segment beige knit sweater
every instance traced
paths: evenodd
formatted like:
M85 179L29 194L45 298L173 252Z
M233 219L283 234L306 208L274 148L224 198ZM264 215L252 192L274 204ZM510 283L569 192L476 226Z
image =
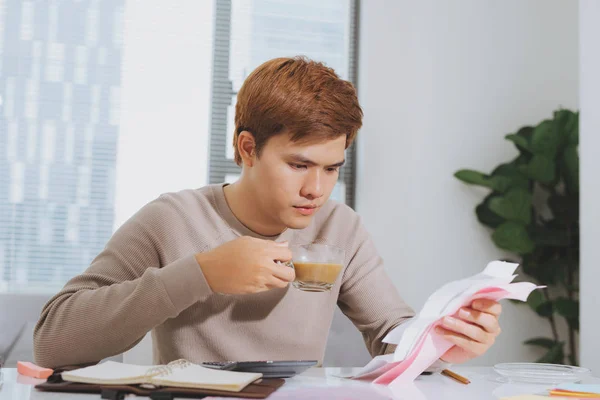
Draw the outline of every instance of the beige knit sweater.
M313 359L322 361L335 307L339 306L361 332L368 349L373 356L386 353L386 345L381 341L388 331L415 314L401 298L385 271L382 261L357 214L348 207L330 200L315 215L309 227L301 230L287 230L277 237L266 238L248 230L233 214L226 201L222 185L212 185L200 189L162 195L144 207L118 229L86 271L70 280L45 306L34 332L35 362L41 366L52 367L96 362L104 358L121 353L137 344L148 331L152 331L155 363L166 363L183 357L191 361ZM208 251L241 235L300 244L318 242L345 248L346 257L344 269L329 293L313 293L300 291L290 286L250 295L225 295L212 292L195 258L195 253Z

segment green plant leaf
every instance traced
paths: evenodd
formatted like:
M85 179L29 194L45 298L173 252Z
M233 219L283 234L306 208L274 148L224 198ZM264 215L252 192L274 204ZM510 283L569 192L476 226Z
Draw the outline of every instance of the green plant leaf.
M515 134L510 134L505 136L506 139L512 141L515 145L521 154L531 154L531 140L534 131L534 127L530 126L524 126L518 130Z
M527 304L535 311L540 305L546 301L544 296L541 290L533 290L527 299Z
M479 222L491 228L495 228L505 222L505 219L499 216L493 212L489 209L489 200L499 195L493 193L485 197L483 202L478 205L475 210Z
M513 142L516 146L518 150L531 152L529 141L524 137L516 134L509 134L505 136L505 140L506 139Z
M503 193L504 192L514 185L513 179L511 177L503 176L493 176L489 178L490 186L492 188L496 191Z
M555 308L557 313L564 317L568 319L579 319L579 302L565 297L560 297L555 300Z
M520 166L521 172L528 177L537 181L548 184L552 182L555 177L555 172L556 166L553 160L545 155L541 155L535 154L531 159L527 165Z
M494 190L501 192L506 192L509 188L518 187L528 190L530 186L530 183L528 178L522 174L518 166L512 163L504 163L506 164L501 164L492 171L491 176L493 183Z
M548 338L539 337L537 338L530 339L524 342L524 344L529 345L531 345L541 347L548 349L550 349L554 347L557 343L555 340Z
M579 143L579 112L575 112L570 115L568 120L565 126L567 137L567 144L577 146Z
M520 168L519 169L521 172L520 166L525 165L527 165L530 161L532 157L532 154L528 153L520 153L517 157L510 162L511 164L516 166Z
M574 194L579 192L579 159L577 147L574 145L570 145L565 148L563 155L564 175L565 183L567 187L569 193Z
M550 349L549 349L547 353L535 362L542 363L563 364L564 360L564 342L558 342Z
M513 159L513 162L500 164L492 171L491 175L493 176L497 176L499 175L512 177L516 175L522 175L519 170L517 166L513 163L514 161Z
M508 189L515 186L519 186L527 188L528 183L527 178L522 175L518 170L511 175L503 174L497 174L494 176L490 176L474 170L463 169L456 172L454 176L458 179L466 183L476 185L487 187L500 192L504 192Z
M533 134L531 140L531 151L536 155L541 155L551 159L553 159L557 152L561 139L557 131L556 132L554 121L550 120L544 120L539 125L534 128Z
M516 222L509 221L502 224L496 229L492 235L492 238L495 244L500 248L519 254L527 254L534 250L534 243L529 237L524 225Z
M454 175L456 178L466 183L471 184L488 187L492 187L488 176L480 172L472 170L464 169L456 172Z
M556 132L560 139L560 147L564 147L568 142L573 128L578 118L577 114L570 110L566 109L560 109L554 112L554 128Z
M551 316L554 312L555 306L553 302L551 301L546 301L537 307L535 311L542 317L546 318Z
M489 206L490 210L509 221L521 222L526 225L531 222L531 209L532 195L528 190L520 188L512 188L503 196L492 197L489 202Z

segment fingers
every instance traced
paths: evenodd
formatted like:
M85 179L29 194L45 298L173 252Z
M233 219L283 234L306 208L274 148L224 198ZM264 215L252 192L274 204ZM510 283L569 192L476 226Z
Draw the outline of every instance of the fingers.
M492 343L495 339L494 335L487 332L481 327L477 325L466 322L456 318L450 317L443 317L442 324L445 329L461 335L473 341L478 342L484 344L488 344Z
M274 263L271 269L272 275L277 278L286 282L292 282L295 278L295 270L285 265L281 264Z
M287 242L282 243L278 243L270 241L266 241L267 253L272 260L286 262L292 259L292 253L288 246Z
M485 353L494 343L501 330L499 325L498 318L502 310L500 304L495 301L483 299L478 299L472 303L471 307L465 307L460 309L457 314L457 318L448 316L442 319L442 325L436 327L436 332L441 335L447 340L466 353L475 356L479 356Z
M282 280L278 278L273 276L266 285L267 289L284 288L288 286L289 285L289 281Z
M479 311L468 307L466 307L459 310L458 317L464 321L477 325L483 328L486 332L498 335L501 331L497 316Z
M502 305L496 301L487 299L477 299L471 304L471 308L489 314L496 316L496 317L500 315L502 311Z
M437 333L441 334L444 338L456 346L468 353L477 356L479 356L485 353L490 346L473 340L461 334L445 329L439 325L436 329Z
M255 293L267 291L273 289L280 288L284 288L288 286L289 282L278 278L272 275L268 275L257 279L255 283L249 286L246 291L248 293Z

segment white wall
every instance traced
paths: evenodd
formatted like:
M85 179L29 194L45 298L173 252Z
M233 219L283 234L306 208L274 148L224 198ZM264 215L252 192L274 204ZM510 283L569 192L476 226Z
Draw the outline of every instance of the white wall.
M489 237L489 232L477 222L473 209L486 192L463 185L452 176L457 169L470 168L486 171L516 155L516 151L503 136L526 124L534 124L547 117L559 106L578 108L578 2L555 0L508 0L501 2L489 0L433 1L366 1L361 10L361 33L359 75L359 94L365 113L365 124L359 135L357 205L385 260L390 274L405 299L418 310L429 294L445 282L479 272L487 262L501 256ZM516 305L506 304L502 318L503 332L494 348L474 363L483 365L503 361L531 360L538 354L520 344L525 338L549 334L548 326L527 309L518 310Z
M163 193L204 186L207 181L208 147L212 62L213 12L214 5L212 1L189 0L174 2L154 0L132 0L126 2L124 21L124 44L122 72L122 101L120 115L121 121L118 146L115 227L119 226L145 204Z
M597 42L600 37L600 2L593 0L580 0L580 102L581 106L580 127L580 187L581 253L581 312L580 316L581 326L581 357L582 365L591 368L596 374L600 373L600 345L598 341L600 334L600 299L597 286L600 281L600 247L597 242L600 236L600 180L597 175L600 170L600 159L598 155L600 147L600 49Z

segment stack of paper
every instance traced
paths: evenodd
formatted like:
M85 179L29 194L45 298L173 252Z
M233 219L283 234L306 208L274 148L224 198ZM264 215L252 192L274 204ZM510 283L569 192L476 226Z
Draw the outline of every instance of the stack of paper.
M530 282L511 283L515 277L514 273L518 265L513 263L494 261L487 265L483 272L468 278L451 282L443 286L429 297L423 308L415 318L391 331L384 339L385 343L396 344L397 348L394 354L376 357L353 378L371 380L375 383L383 384L411 382L449 350L454 345L435 332L434 328L441 323L443 317L456 314L461 307L469 306L476 299L491 299L496 301L507 298L525 301L531 292L539 287Z

